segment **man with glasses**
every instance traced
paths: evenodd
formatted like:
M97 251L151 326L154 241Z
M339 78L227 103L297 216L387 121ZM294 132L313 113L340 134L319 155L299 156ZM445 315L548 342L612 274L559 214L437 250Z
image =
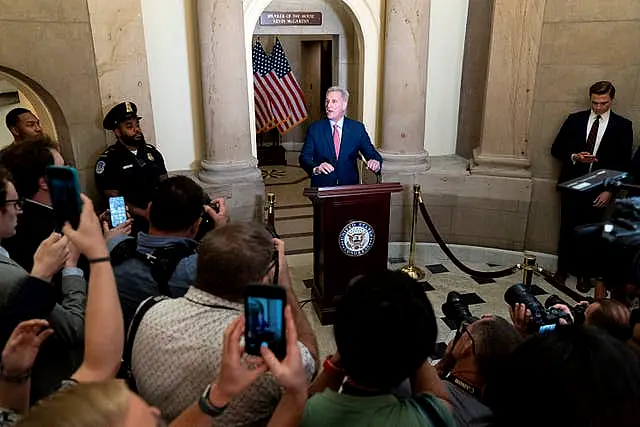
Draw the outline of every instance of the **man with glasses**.
M17 225L15 236L4 241L3 245L9 252L13 260L22 266L25 270L30 271L33 266L33 257L40 243L48 237L55 229L55 219L49 189L45 180L46 168L51 165L59 166L64 165L64 160L59 151L57 143L45 136L44 136L36 140L10 146L4 153L1 160L2 166L8 170L12 177L13 182L20 198L24 200L23 211Z
M11 258L11 253L5 247L5 240L15 235L18 218L22 213L22 202L8 172L0 167L0 275L2 282L0 289L0 311L3 332L12 326L3 324L11 318L12 323L30 319L13 318L12 313L19 312L41 311L43 317L47 317L55 333L42 349L31 374L31 395L33 401L40 399L56 389L60 381L69 377L78 366L81 360L81 347L83 339L86 284L82 276L77 273L77 268L63 268L75 265L77 255L68 239L56 233L51 233L37 248L33 257L33 267L29 273ZM34 305L34 311L11 306L13 299L27 280L31 280L29 287L40 289L28 303ZM62 268L62 275L60 303L56 303L59 296L50 283L53 277ZM4 345L9 336L3 333L0 337L0 348ZM2 371L0 366L0 377L7 374ZM36 311L36 305L41 307Z
M149 309L141 320L133 344L132 368L139 394L148 402L159 409L166 418L172 420L201 395L208 384L220 373L224 329L239 315L244 312L244 298L246 286L254 282L273 286L277 267L279 276L277 285L285 288L295 323L305 371L310 379L315 370L317 355L317 343L309 322L299 308L292 287L284 252L284 242L273 238L262 224L246 223L231 223L208 233L201 242L197 262L197 275L194 284L183 297L159 302ZM281 395L280 388L271 375L263 375L238 398L234 400L216 420L216 424L240 426L259 425L270 417ZM278 261L274 262L275 251Z
M103 123L104 129L113 131L117 141L107 148L97 160L95 168L95 181L99 191L106 197L123 196L134 219L133 230L134 235L139 231L147 231L146 210L152 193L160 181L168 176L163 157L155 147L145 142L145 138L140 126L141 117L137 116L137 106L131 102L122 102L113 107L104 118Z
M492 425L493 415L491 410L484 402L484 394L486 386L494 379L509 355L522 340L522 337L515 327L501 317L489 315L473 322L461 322L455 337L449 344L443 358L437 365L438 373L444 380L451 398L450 402L453 407L453 414L459 427L482 427Z

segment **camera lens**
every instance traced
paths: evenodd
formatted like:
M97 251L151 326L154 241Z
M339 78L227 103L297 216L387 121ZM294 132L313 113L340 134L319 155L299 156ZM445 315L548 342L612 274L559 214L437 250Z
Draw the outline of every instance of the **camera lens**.
M504 300L513 308L517 302L523 304L531 313L531 317L529 323L531 331L536 331L543 325L547 324L546 319L545 307L538 301L536 297L529 293L529 292L525 286L521 284L516 284L507 289L504 295Z

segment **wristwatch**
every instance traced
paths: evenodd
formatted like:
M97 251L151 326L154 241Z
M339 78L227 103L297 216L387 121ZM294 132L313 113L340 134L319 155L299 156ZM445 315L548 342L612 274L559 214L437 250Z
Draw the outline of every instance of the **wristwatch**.
M228 406L228 403L222 407L218 407L211 404L210 399L210 394L212 387L210 383L205 389L199 400L199 407L201 411L211 417L216 417L221 415L225 410Z

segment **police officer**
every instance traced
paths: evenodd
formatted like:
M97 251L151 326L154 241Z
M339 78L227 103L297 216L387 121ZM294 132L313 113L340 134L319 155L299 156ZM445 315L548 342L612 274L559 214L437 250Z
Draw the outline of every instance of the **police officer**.
M166 177L167 172L162 155L154 146L146 143L140 127L140 118L137 114L137 106L131 102L122 102L111 109L103 120L103 128L114 131L117 141L106 149L97 160L95 168L95 180L99 191L107 197L123 196L131 214L134 220L133 231L146 231L148 224L146 220L146 211L152 192L160 181Z

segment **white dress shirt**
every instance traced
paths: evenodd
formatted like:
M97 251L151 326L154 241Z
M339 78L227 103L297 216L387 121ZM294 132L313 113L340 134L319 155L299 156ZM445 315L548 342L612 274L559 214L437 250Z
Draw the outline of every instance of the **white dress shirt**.
M596 157L601 142L604 134L606 130L610 116L610 109L608 111L600 115L600 121L593 152L592 154ZM591 129L596 120L597 114L591 110L589 118L587 123L585 140L587 139Z

